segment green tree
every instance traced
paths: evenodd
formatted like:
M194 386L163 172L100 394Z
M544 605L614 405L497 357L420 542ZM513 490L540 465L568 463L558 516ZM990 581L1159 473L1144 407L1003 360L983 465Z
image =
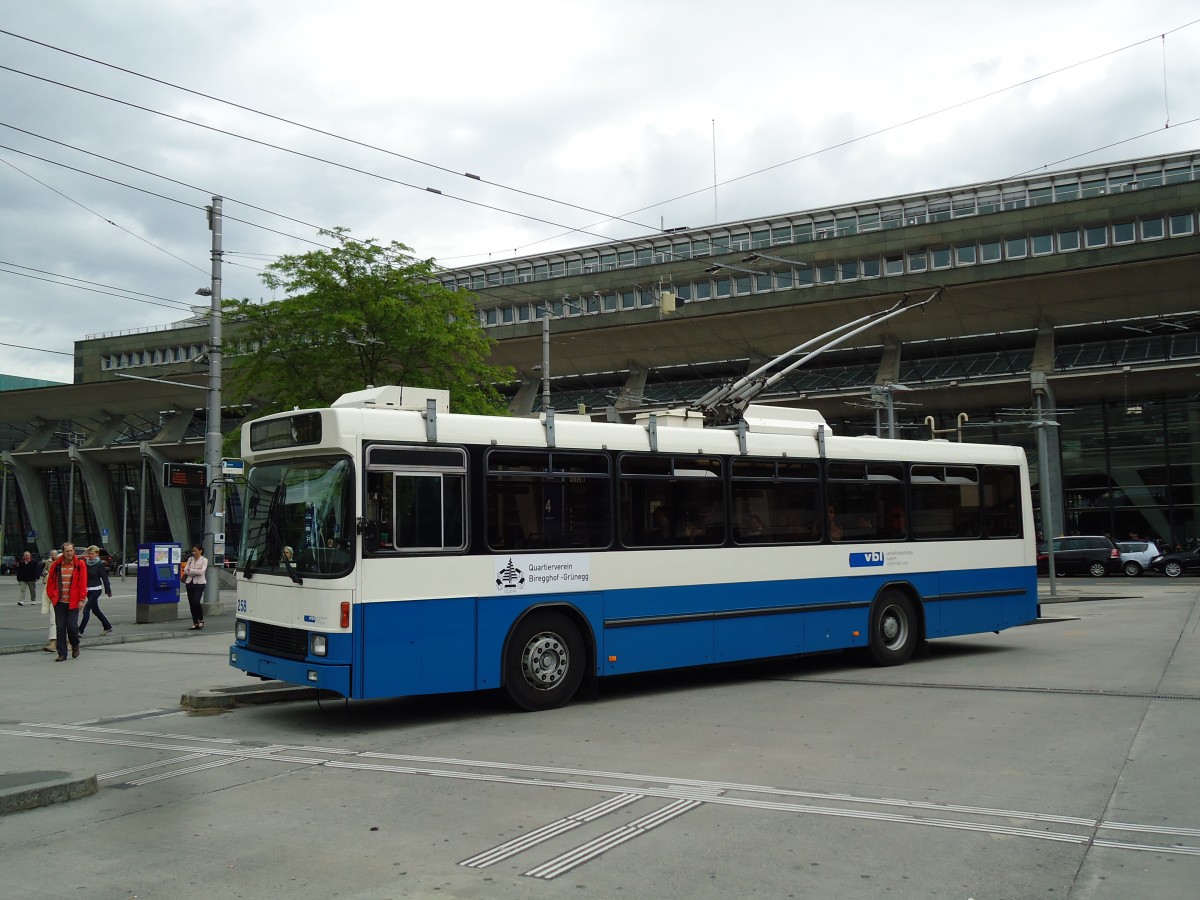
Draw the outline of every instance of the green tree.
M513 378L511 370L489 364L491 341L482 331L468 292L448 290L435 277L432 261L412 258L409 247L396 242L387 245L350 238L348 228L320 232L337 243L333 249L283 256L268 267L262 278L268 287L287 296L273 301L230 300L223 304L224 318L240 350L230 358L230 394L237 400L255 399L263 404L263 411L326 406L345 392L388 384L450 390L453 411L492 414L506 412L505 402L493 385Z

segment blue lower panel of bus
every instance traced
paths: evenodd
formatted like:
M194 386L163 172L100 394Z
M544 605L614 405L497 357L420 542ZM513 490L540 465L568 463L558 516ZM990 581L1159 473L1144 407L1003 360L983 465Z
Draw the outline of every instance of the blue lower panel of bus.
M996 631L1033 621L1037 615L1036 577L1031 568L964 572L869 575L746 584L612 592L605 597L599 674L617 674L868 646L871 603L887 585L899 585L916 594L925 622L925 636L931 638Z
M351 665L292 660L266 654L235 645L230 649L230 665L250 674L291 684L306 685L325 690L333 691L343 696L350 696Z
M478 688L474 662L476 655L476 598L388 603L370 603L357 606L356 630L362 637L362 664L355 674L355 697L380 698L400 695L469 691Z
M501 686L505 643L514 623L530 610L545 605L568 605L578 612L585 640L595 647L596 675L613 675L868 646L870 606L883 588L898 584L917 595L927 638L997 631L1034 620L1037 615L1036 574L1030 568L876 575L594 592L367 603L354 605L354 654L338 642L336 663L292 662L235 646L237 668L285 681L326 687L358 699L493 689ZM353 667L339 664L354 659Z

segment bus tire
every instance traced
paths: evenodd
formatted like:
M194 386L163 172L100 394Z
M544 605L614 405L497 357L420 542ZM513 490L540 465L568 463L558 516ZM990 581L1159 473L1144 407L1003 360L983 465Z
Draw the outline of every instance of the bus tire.
M521 621L510 635L504 661L504 682L507 695L520 708L527 711L538 711L559 708L569 702L578 690L584 674L586 653L579 629L564 615L550 611L533 613Z
M900 590L890 589L884 591L876 600L872 607L869 626L869 649L873 662L879 666L891 666L903 664L911 657L919 639L916 616L911 599Z

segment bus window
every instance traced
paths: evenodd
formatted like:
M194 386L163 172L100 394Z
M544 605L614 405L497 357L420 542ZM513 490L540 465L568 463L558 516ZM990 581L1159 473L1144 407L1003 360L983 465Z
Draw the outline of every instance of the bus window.
M969 466L914 465L910 469L913 529L914 536L920 539L977 538L980 533L980 499L977 468Z
M905 510L905 495L902 464L896 463L869 463L842 461L829 461L827 465L828 530L831 541L897 540L906 537L904 518L894 519L895 510Z
M734 543L795 543L819 540L821 536L819 470L816 461L758 459L749 458L731 460L732 497L735 520Z
M349 573L353 563L351 549L354 532L352 494L353 468L348 458L329 457L316 459L292 459L254 466L247 477L246 513L239 559L244 560L250 575L260 572L293 576L339 576ZM290 559L284 552L286 546L294 549Z
M579 452L553 452L541 450L495 450L488 453L486 492L487 541L490 549L500 551L544 549L603 549L611 543L611 504L609 462L606 454Z
M725 542L726 529L722 461L719 457L679 457L626 454L620 458L620 477L621 543L629 547L719 545Z
M983 495L984 537L1006 537L1014 538L1022 536L1021 522L1022 518L1020 487L1020 474L1018 468L1006 466L984 466L982 471Z
M426 449L397 446L373 446L367 451L368 467L365 506L369 540L365 549L370 553L462 551L466 546L465 511L466 495L465 453L457 448Z

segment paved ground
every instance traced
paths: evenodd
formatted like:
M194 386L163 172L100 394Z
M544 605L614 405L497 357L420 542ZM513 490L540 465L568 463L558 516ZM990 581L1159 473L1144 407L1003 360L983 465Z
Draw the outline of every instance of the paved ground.
M136 624L136 579L111 576L113 597L102 597L100 607L115 627L109 636L102 635L98 621L93 617L84 639L84 647L108 645L132 641L153 640L190 635L191 620L186 596L181 596L174 620L150 624ZM46 643L47 632L52 616L41 614L41 603L31 606L18 607L19 589L14 576L0 578L0 654L40 650ZM219 611L206 613L205 631L232 631L236 589L221 590L221 607Z
M0 656L0 769L59 791L41 807L0 817L0 850L9 895L27 897L392 897L733 897L1176 898L1193 896L1200 879L1200 714L1200 579L1064 579L1042 608L1047 624L932 644L930 654L896 669L874 669L847 655L606 682L599 699L543 714L515 714L494 694L340 704L288 703L215 712L180 709L180 695L257 684L226 665L231 614L218 615L205 633L133 624L133 596L115 634L164 639L86 644L81 659L54 665L39 650ZM0 633L30 634L29 610L15 607L15 587L0 584Z

